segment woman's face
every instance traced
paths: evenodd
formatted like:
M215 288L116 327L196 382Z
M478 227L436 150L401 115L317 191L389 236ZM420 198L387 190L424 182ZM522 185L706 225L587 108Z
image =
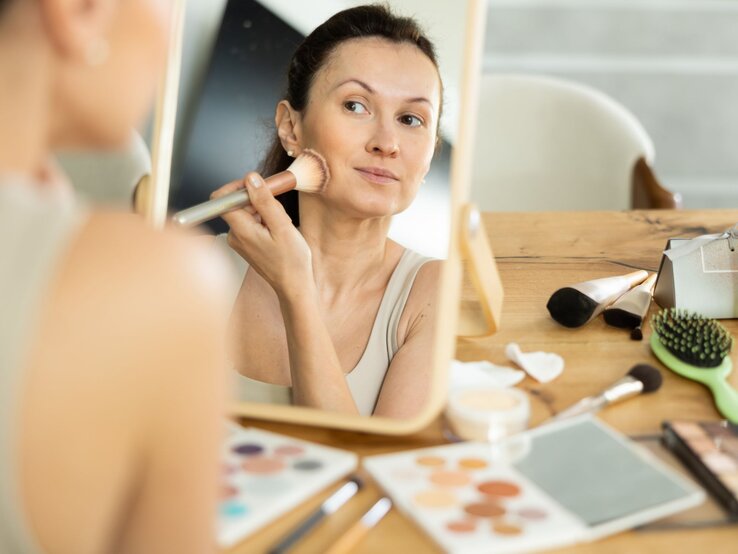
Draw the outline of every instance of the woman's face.
M407 43L395 43L379 38L364 38L347 41L339 46L316 76L310 91L308 104L302 114L300 143L305 147L313 148L326 157L332 178L321 200L355 217L366 218L393 215L406 209L412 201L429 168L436 144L441 91L438 71L430 59L414 45Z

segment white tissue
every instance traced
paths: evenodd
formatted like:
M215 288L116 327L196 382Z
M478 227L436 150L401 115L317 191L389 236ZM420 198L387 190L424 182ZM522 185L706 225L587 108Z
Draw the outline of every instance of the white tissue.
M508 367L496 365L488 361L484 361L462 362L457 360L453 360L451 365L450 378L450 389L454 389L481 386L504 387L510 387L515 385L524 379L525 375L523 371Z
M523 353L520 349L518 343L509 343L505 348L505 353L507 357L531 376L541 383L546 383L553 380L560 375L564 368L564 359L556 353L540 352Z

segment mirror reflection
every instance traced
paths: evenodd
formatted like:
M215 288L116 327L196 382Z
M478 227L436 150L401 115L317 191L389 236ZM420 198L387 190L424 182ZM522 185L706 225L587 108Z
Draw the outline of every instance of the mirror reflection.
M234 290L229 349L239 401L303 406L340 413L405 418L415 416L429 395L439 278L449 239L449 155L455 127L455 98L460 73L464 11L436 1L431 11L425 2L393 1L389 10L381 6L356 6L356 2L313 2L303 8L282 2L233 1L224 3L224 14L191 116L185 125L174 165L173 209L182 209L203 201L221 184L216 196L246 185L252 204L208 223L216 245L228 253L238 277L238 290ZM263 178L286 169L309 148L324 157L331 178L321 194L293 190L275 199L265 190Z

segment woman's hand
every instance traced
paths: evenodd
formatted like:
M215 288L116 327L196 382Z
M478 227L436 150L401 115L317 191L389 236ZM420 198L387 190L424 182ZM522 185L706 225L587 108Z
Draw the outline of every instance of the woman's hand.
M212 193L211 198L217 198L246 186L252 204L242 209L237 209L222 215L229 226L228 244L240 255L269 283L281 299L290 298L304 290L306 286L314 283L311 252L305 240L292 223L290 218L282 206L272 195L259 173L248 173L243 180L229 183Z

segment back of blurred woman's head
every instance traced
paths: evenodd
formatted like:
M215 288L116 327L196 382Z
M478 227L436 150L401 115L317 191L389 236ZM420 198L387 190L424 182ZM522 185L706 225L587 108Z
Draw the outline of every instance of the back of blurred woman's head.
M128 140L132 128L139 125L149 112L158 77L165 61L168 30L171 13L170 2L159 0L0 0L0 73L12 63L17 82L30 83L43 90L35 92L47 105L34 107L45 111L52 148L96 147L101 148L117 146Z

